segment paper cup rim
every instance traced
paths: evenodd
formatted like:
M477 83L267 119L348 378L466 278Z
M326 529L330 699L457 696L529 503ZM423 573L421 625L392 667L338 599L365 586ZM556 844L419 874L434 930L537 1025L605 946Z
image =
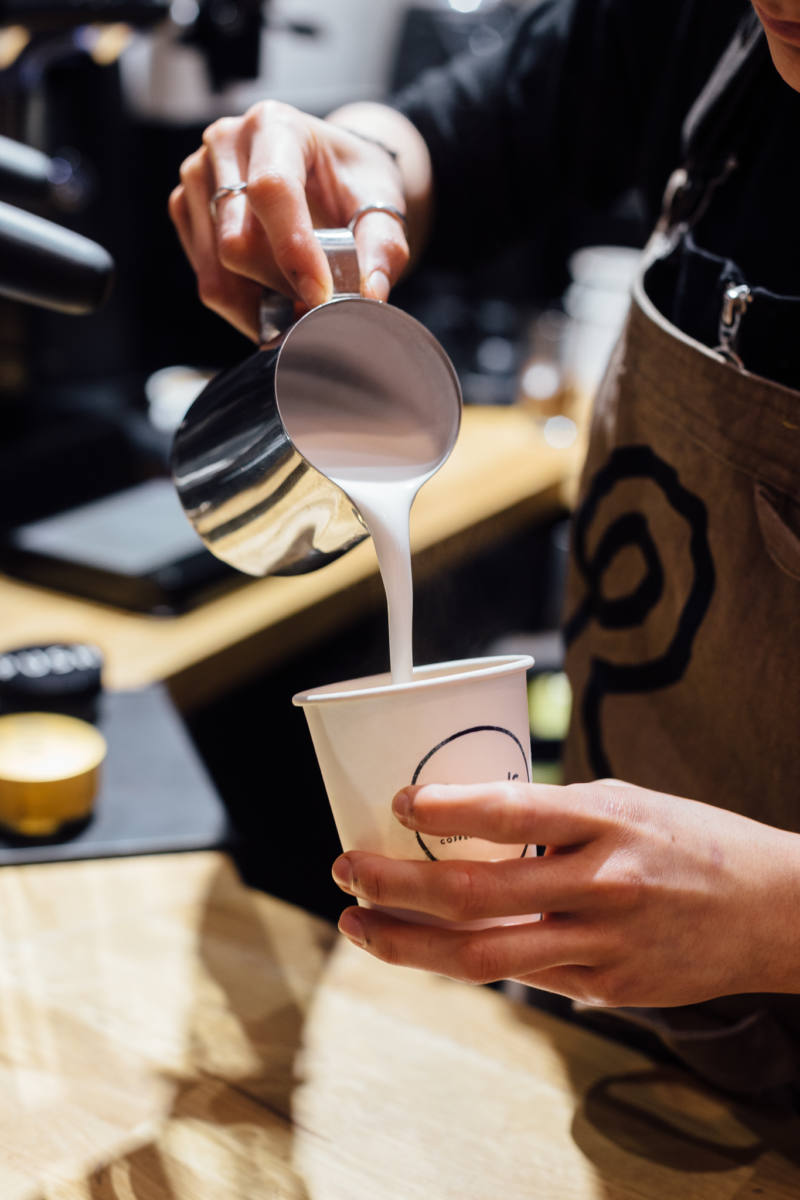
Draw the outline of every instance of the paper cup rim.
M508 674L523 669L527 672L534 664L533 656L525 654L509 654L448 661L414 668L412 680L392 685L390 672L328 684L300 692L291 697L293 705L300 707L376 698L401 694L408 692L453 686L469 681Z

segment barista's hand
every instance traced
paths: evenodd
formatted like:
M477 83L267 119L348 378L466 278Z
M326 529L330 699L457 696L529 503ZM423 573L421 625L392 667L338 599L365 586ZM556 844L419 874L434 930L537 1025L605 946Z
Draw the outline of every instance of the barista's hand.
M433 785L405 789L394 800L395 815L409 828L432 834L459 833L508 844L547 844L546 857L494 861L397 861L351 850L334 863L334 877L342 890L382 905L427 912L458 921L541 912L547 916L540 922L465 932L400 921L366 908L346 908L339 929L378 958L478 983L510 978L592 1004L619 1006L674 1006L734 993L765 991L800 992L800 941L796 920L800 867L800 837L720 809L611 780L562 788L537 784Z
M218 120L205 131L202 146L181 164L181 183L170 196L169 211L196 276L201 300L250 337L257 339L257 311L262 285L291 296L302 311L330 298L332 283L327 260L314 236L313 227L343 227L362 205L388 204L405 213L421 170L429 167L423 141L405 118L379 105L355 105L342 111L342 124L310 116L278 101L258 102L242 116ZM363 294L383 301L409 259L409 249L402 224L390 215L371 212L356 224ZM209 204L218 187L246 180L247 192L219 198L214 221ZM346 130L347 121L355 128L399 149L399 167L387 150Z

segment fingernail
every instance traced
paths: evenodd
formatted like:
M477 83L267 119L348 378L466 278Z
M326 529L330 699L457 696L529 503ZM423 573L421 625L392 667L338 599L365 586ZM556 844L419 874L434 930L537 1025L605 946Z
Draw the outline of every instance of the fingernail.
M402 790L395 795L393 802L393 810L395 815L403 824L412 825L412 796L410 792L406 790Z
M346 891L352 891L352 867L347 857L341 856L334 863L332 867L332 874L335 881L339 887Z
M386 273L382 270L376 269L371 272L366 281L365 287L367 292L374 298L384 302L388 299L391 286L390 281Z
M358 914L350 909L346 909L341 916L338 925L339 931L352 942L362 948L366 947L367 941L362 921Z
M300 295L307 305L312 308L324 303L329 299L328 291L318 280L310 276L306 275L298 279L297 288Z

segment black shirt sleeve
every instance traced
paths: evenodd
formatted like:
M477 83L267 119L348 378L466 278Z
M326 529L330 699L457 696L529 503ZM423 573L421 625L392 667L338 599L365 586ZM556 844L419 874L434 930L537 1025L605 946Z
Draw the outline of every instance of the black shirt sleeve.
M565 207L604 209L630 187L642 188L654 219L659 198L671 169L679 164L681 123L747 7L746 0L723 4L711 0L542 0L521 15L505 44L485 56L459 59L426 74L394 99L395 106L412 120L427 142L433 161L435 214L432 242L436 260L456 262L493 252L558 223Z

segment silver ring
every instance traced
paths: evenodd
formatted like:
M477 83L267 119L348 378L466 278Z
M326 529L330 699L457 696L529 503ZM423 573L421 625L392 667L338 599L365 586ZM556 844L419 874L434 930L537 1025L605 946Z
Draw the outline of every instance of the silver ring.
M355 212L348 223L347 227L350 232L354 233L356 225L361 218L369 213L376 212L380 212L388 214L400 222L405 229L406 221L406 215L396 207L385 204L369 204L361 207Z
M217 205L219 200L229 195L237 195L246 191L248 184L246 181L239 181L234 184L227 186L222 186L217 189L209 201L209 208L212 220L216 221L217 215Z

